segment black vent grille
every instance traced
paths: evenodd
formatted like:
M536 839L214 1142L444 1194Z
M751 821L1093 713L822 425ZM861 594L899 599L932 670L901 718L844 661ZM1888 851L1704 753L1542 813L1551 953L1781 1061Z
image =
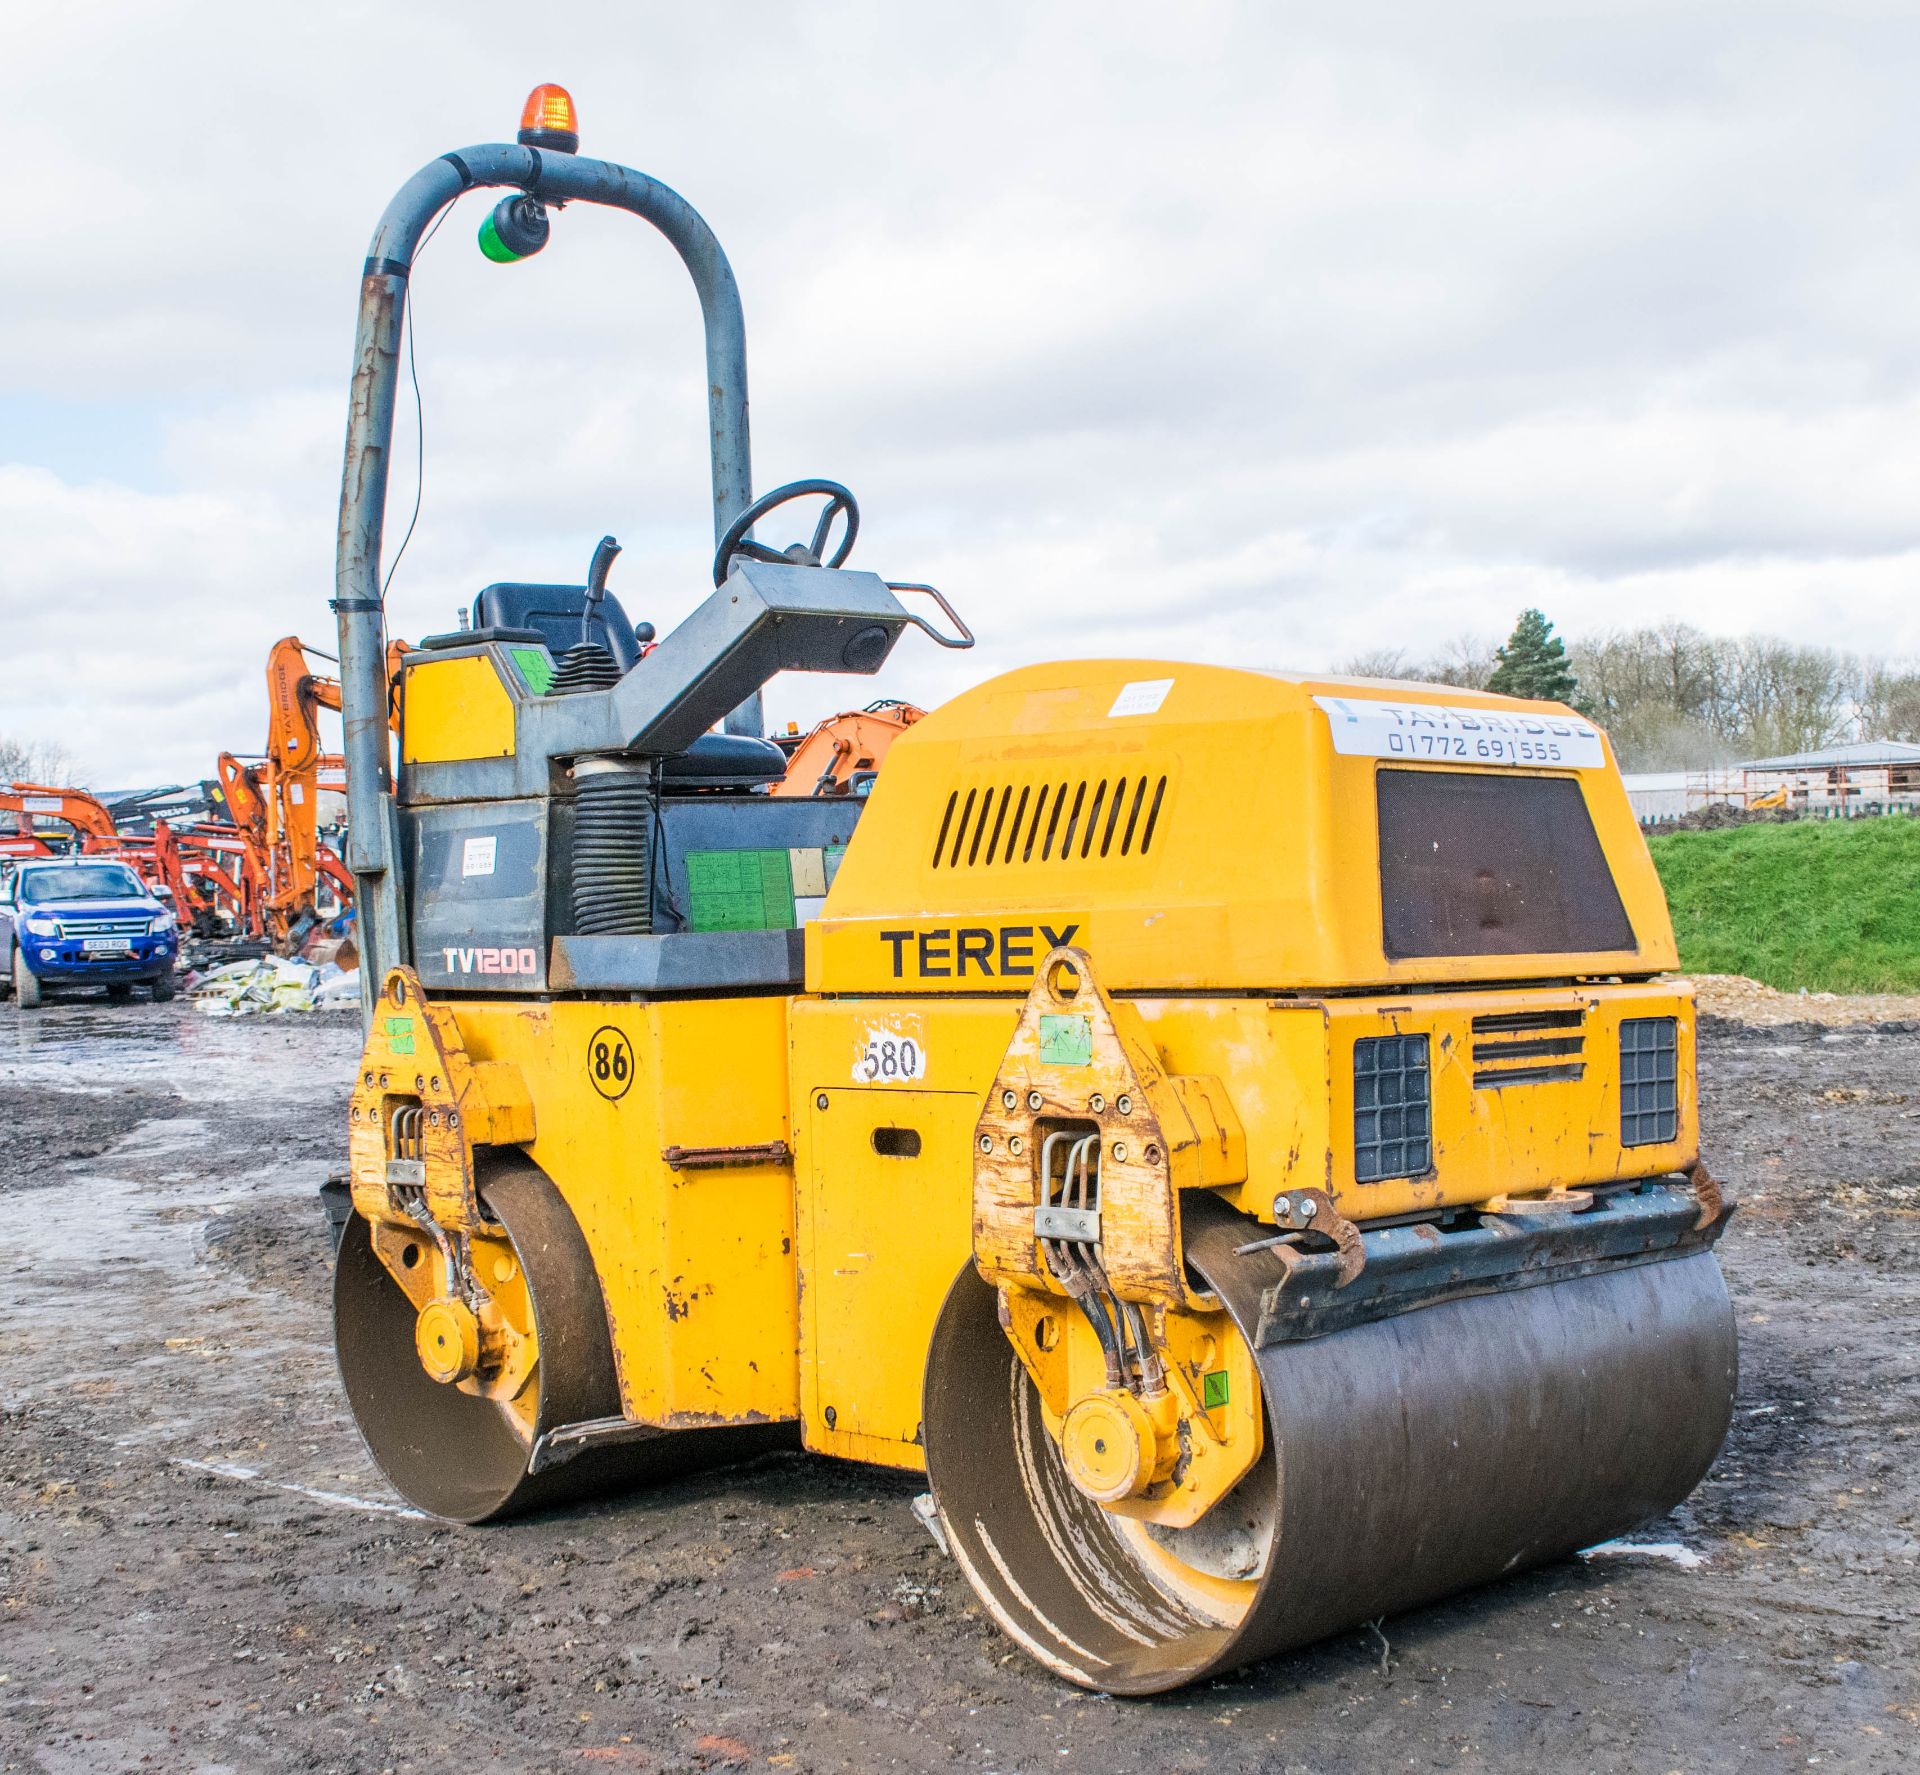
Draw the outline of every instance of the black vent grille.
M1623 1019L1620 1028L1621 1144L1626 1147L1669 1143L1677 1137L1677 1024L1674 1018Z
M1578 1009L1559 1011L1539 1011L1489 1014L1473 1017L1471 1053L1476 1087L1483 1089L1578 1080L1584 1076L1584 1013Z
M1150 853L1163 813L1168 785L1167 775L1127 775L1021 784L990 784L951 792L943 810L932 854L933 868L952 868L1140 856Z
M1428 1036L1421 1034L1359 1039L1354 1048L1354 1159L1356 1183L1364 1183L1419 1175L1431 1169L1431 1125Z

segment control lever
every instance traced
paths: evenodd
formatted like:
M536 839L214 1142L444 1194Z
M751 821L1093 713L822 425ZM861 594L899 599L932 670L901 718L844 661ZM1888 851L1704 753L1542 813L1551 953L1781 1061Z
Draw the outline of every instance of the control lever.
M582 642L592 641L591 626L599 605L606 595L606 583L613 563L621 551L621 546L613 535L605 535L600 540L593 553L588 571L582 621Z

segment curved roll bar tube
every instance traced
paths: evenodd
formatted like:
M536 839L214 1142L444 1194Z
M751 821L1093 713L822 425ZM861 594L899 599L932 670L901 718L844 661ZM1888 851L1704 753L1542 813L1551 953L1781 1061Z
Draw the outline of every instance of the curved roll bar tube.
M444 154L415 173L391 200L373 236L361 284L336 556L336 594L350 826L347 862L356 878L363 1017L370 1016L385 968L404 958L400 897L393 870L398 844L388 746L384 619L379 575L402 328L411 260L431 222L453 201L473 188L516 187L550 203L585 201L623 209L653 224L677 250L695 285L705 325L715 541L752 498L743 312L733 272L714 234L694 208L669 187L622 165L523 146L491 143ZM761 731L758 692L726 723L730 730Z

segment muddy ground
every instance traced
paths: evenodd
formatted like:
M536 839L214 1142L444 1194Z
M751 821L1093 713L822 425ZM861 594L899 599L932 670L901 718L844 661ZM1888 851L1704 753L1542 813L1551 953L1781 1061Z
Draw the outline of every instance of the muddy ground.
M1732 1440L1695 1499L1642 1536L1701 1556L1694 1567L1649 1555L1556 1565L1159 1703L1117 1703L1051 1681L998 1635L910 1511L912 1480L796 1456L506 1528L460 1531L405 1513L372 1469L345 1414L328 1349L328 1246L313 1192L336 1165L358 1028L350 1017L209 1023L185 1008L75 1003L0 1014L0 1769L49 1771L834 1770L1366 1771L1407 1768L1639 1771L1910 1770L1920 1757L1920 1583L1916 1583L1920 1428L1920 1032L1714 1025L1703 1042L1707 1149L1744 1204L1721 1249L1739 1308L1744 1371Z

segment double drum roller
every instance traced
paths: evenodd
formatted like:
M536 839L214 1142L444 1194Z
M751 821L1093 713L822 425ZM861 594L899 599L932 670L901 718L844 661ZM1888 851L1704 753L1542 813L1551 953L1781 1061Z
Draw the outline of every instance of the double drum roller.
M908 628L955 648L973 638L937 590L850 567L858 507L838 482L804 481L752 497L742 318L726 255L686 200L632 169L582 157L571 99L537 88L515 143L469 146L423 166L382 217L363 274L336 587L366 1035L348 1120L352 1205L335 1272L336 1347L348 1402L381 1469L421 1509L476 1524L785 1447L928 1474L954 1556L999 1625L1052 1672L1118 1694L1162 1691L1608 1539L1675 1506L1706 1471L1728 1426L1737 1352L1714 1247L1729 1210L1698 1156L1693 1013L1658 884L1603 735L1569 709L1478 693L1154 662L1070 661L1007 673L890 732L883 769L787 793L788 757L758 735L760 687L782 670L876 673ZM563 204L625 209L661 231L694 279L706 327L716 586L657 644L606 584L618 546L604 540L584 586L499 581L477 594L474 622L386 658L379 559L400 334L414 251L443 208L476 185L503 190L480 244L502 266L542 250ZM780 548L749 533L810 498L808 539Z

